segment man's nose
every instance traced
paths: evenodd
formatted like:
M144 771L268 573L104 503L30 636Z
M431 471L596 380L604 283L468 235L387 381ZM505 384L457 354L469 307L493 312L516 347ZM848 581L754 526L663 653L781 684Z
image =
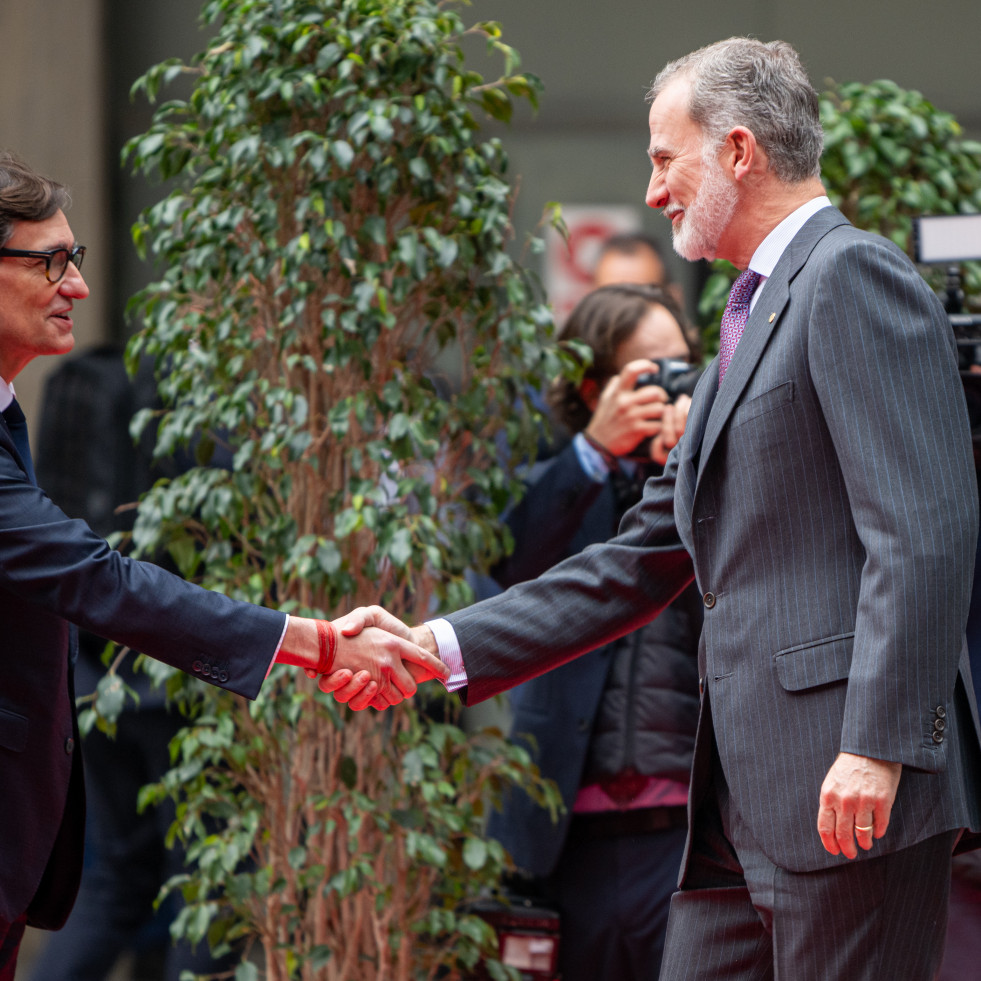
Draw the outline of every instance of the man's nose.
M59 291L64 295L77 299L85 299L89 294L89 289L80 271L74 264L70 262L67 267L66 271L59 284Z
M668 201L668 196L662 175L656 170L652 172L647 191L646 200L646 204L650 207L656 209L661 209L665 207Z

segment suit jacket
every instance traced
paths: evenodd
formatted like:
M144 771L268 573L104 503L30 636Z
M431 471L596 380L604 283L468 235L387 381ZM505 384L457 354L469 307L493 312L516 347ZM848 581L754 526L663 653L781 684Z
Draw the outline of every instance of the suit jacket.
M28 478L8 430L0 417L0 770L0 919L10 922L27 910L31 924L55 929L65 921L73 903L82 867L84 796L74 698L70 624L75 624L247 697L256 697L284 628L284 614L238 602L187 583L155 566L123 558L81 522L68 519Z
M863 858L901 848L948 829L981 829L981 747L964 641L977 534L977 492L965 406L952 335L943 308L906 257L886 240L854 229L838 211L829 208L815 214L795 237L762 288L721 390L711 365L695 392L684 438L611 542L588 549L540 578L449 618L461 643L469 684L465 698L473 702L562 663L657 614L695 573L706 611L698 661L703 688L689 808L707 791L713 733L733 800L767 857L786 870L814 870L847 861L826 853L815 830L820 785L839 750L903 763L904 768L888 833Z

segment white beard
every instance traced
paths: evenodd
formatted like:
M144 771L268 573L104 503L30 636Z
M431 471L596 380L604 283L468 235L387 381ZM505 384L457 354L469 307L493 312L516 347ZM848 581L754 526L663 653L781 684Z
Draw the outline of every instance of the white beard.
M685 210L681 219L672 226L673 247L678 254L687 260L694 261L703 258L709 260L716 258L719 243L730 222L736 206L736 186L728 180L713 151L703 155L703 172L700 185L694 198Z

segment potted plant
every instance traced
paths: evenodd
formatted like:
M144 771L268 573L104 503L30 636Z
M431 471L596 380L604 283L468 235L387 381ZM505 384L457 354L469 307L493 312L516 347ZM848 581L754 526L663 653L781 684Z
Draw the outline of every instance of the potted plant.
M144 555L166 548L185 574L234 596L304 614L332 616L374 601L413 622L471 599L464 573L491 564L508 544L496 516L518 491L514 463L533 454L543 421L529 398L537 384L569 367L551 339L551 317L536 284L510 252L512 191L502 142L480 135L480 118L508 119L513 98L536 100L539 86L491 22L464 27L459 3L407 0L209 0L202 16L215 29L206 51L186 64L173 60L152 68L135 87L153 99L178 76L190 80L190 94L159 105L149 130L129 142L125 154L134 168L173 182L173 190L140 217L133 238L156 259L159 276L131 305L142 324L128 357L156 359L166 411L140 415L133 430L154 424L160 454L190 441L200 466L152 491L140 504L132 544ZM496 881L506 859L499 845L481 836L483 808L508 782L518 781L555 807L524 753L492 731L464 734L448 702L354 714L319 693L313 683L274 669L255 704L166 680L190 721L173 748L174 770L146 799L168 792L178 796L178 825L196 866L180 884L189 902L176 928L219 947L243 936L260 942L263 956L242 962L236 980L459 978L493 949L491 931L464 904ZM482 40L503 71L491 82L467 66L461 44ZM491 957L486 967L495 978L509 973Z

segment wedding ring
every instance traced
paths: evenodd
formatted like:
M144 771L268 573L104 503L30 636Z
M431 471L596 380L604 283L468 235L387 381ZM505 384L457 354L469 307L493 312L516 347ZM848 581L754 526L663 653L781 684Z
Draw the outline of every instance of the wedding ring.
M863 832L869 832L873 830L874 826L875 825L871 825L866 827L855 825L854 827L856 831Z

